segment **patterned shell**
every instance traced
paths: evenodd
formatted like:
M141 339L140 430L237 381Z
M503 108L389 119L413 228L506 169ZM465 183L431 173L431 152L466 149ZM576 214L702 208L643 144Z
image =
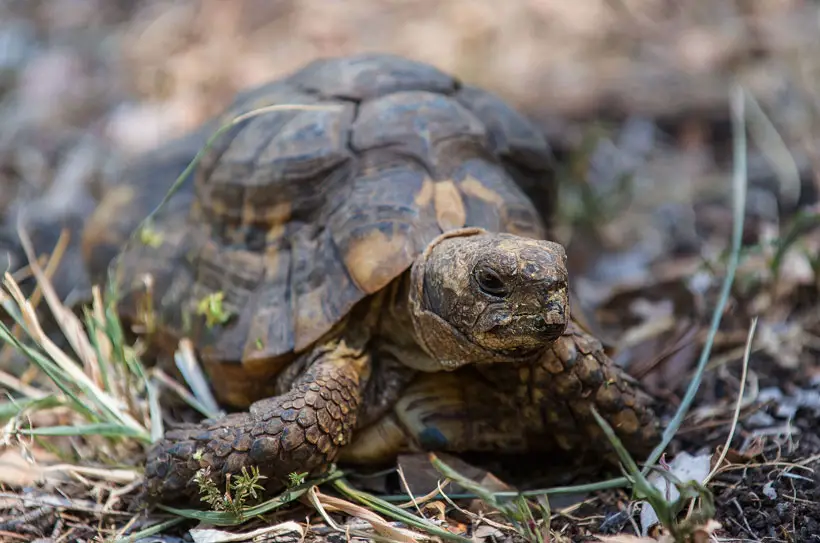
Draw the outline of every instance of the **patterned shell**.
M463 84L431 66L390 55L367 55L315 61L293 75L240 94L221 120L271 105L312 106L301 110L269 108L236 124L216 140L169 206L150 225L158 243L136 242L123 251L120 261L121 281L144 292L143 274L151 274L152 306L164 326L191 333L207 365L281 365L290 355L308 347L340 321L355 304L401 275L430 241L443 232L470 225L539 238L546 235L544 219L551 213L550 151L541 132L492 94ZM161 180L146 173L131 175L130 194L151 194L138 205L143 217L174 181L166 170ZM110 222L136 210L123 199L96 219L100 231L113 232ZM221 296L223 323L207 325L200 309L215 294ZM191 142L203 142L219 124L212 123L177 146L191 159ZM156 159L183 167L172 145Z

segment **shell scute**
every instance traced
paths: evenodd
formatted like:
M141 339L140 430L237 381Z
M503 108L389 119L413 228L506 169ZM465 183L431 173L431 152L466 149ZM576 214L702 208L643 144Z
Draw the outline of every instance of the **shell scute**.
M445 231L472 226L542 238L546 229L525 188L538 180L548 150L542 136L496 97L463 85L432 66L389 55L371 54L317 61L290 76L239 94L222 116L204 126L194 139L205 140L222 123L259 108L268 108L246 116L215 139L169 209L156 215L152 226L164 240L159 246L131 245L122 251L125 290L142 291L141 275L152 274L152 302L164 332L173 337L185 334L196 343L221 399L251 401L268 389L282 368L339 323L355 305L405 272L430 241ZM218 294L228 320L209 324L200 310L201 301ZM187 144L162 164L174 166L196 153ZM162 181L152 181L151 190L175 182L165 167ZM132 181L150 179L150 172L135 172ZM135 297L123 310L136 315ZM111 209L122 209L122 202L112 202Z
M292 76L291 82L305 90L327 96L359 101L366 100L396 92L412 90L422 90L439 93L453 93L456 88L456 80L433 66L394 55L365 53L342 58L321 59L310 63Z

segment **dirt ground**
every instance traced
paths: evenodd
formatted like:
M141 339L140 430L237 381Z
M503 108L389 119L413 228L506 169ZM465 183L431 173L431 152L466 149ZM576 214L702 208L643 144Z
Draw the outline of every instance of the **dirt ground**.
M15 226L22 213L45 245L56 242L60 224L76 231L125 163L217 114L239 90L288 73L318 57L368 51L396 52L432 64L497 93L539 123L558 158L561 195L557 234L568 250L577 307L621 364L660 400L668 420L681 400L703 346L725 272L732 225L732 136L729 93L736 83L745 89L749 129L748 194L740 265L696 402L666 454L710 455L713 463L727 445L741 386L744 347L752 320L758 318L741 405L727 455L709 484L721 528L711 536L718 541L810 542L820 540L820 362L820 246L819 115L820 7L798 0L694 0L682 4L665 0L523 0L505 3L486 0L197 0L0 0L0 263L7 251L11 270L22 268ZM0 465L0 536L12 541L92 540L93 525L83 511L56 505L21 505L8 496L21 491ZM594 534L638 533L628 494L613 489L551 508L554 541L591 541ZM69 301L86 295L90 284L76 265L80 256L75 235L54 278L59 295ZM543 487L537 459L529 472L515 481L520 489ZM77 498L85 486L75 480L59 492ZM26 371L4 359L6 372ZM177 541L178 529L161 540ZM113 515L113 525L131 517Z

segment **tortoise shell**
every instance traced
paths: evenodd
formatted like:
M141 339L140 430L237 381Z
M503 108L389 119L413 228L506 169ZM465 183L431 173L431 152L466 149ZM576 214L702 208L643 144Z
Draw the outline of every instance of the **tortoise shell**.
M154 160L165 169L145 167L124 180L119 189L141 199L108 197L86 232L89 259L97 250L109 255L121 236L110 224L140 210L144 217L175 181L166 165L173 164L181 173L180 156L192 159L191 145L210 136L218 125L255 109L276 105L293 105L294 109L265 111L241 121L217 138L167 208L156 215L150 226L160 243L132 242L120 255L120 280L126 292L146 291L141 278L150 273L152 305L163 329L192 336L223 402L241 405L268 392L259 389L296 354L307 348L342 321L356 303L382 289L407 269L430 241L444 232L467 226L543 239L553 203L550 173L551 154L543 135L520 115L491 93L463 84L434 67L392 55L370 54L317 61L285 78L239 94L222 118L165 149ZM228 321L208 325L198 308L215 294L222 296L222 313ZM136 313L136 298L123 299L126 316Z

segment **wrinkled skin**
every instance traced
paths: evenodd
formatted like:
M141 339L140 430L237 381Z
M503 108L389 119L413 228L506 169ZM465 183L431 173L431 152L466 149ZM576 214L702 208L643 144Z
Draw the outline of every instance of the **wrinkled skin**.
M434 241L413 265L410 303L416 339L436 364L434 369L453 370L465 364L520 361L533 358L563 333L569 321L568 289L565 251L561 245L547 241L527 239L507 234L488 234L478 229L466 229L445 234Z
M173 500L197 496L198 488L192 479L200 468L211 467L212 479L219 485L224 485L226 475L241 473L242 467L257 466L261 474L268 478L265 482L271 489L281 486L291 472L316 472L333 461L341 447L350 441L361 402L363 386L369 374L370 359L360 340L351 343L341 338L317 347L309 356L308 369L296 380L288 393L254 403L248 413L231 414L219 420L186 425L170 431L150 452L146 466L146 488L149 499Z
M616 466L618 459L590 410L594 407L633 455L646 456L657 443L660 428L650 406L652 399L647 395L607 357L600 342L582 330L573 322L562 335L534 360L507 364L473 365L443 374L420 373L404 391L392 412L373 425L355 434L353 442L342 451L340 460L351 464L371 464L388 462L400 452L410 450L441 450L451 452L541 453L570 452L576 459L586 455L595 462L604 461Z
M434 240L412 266L409 291L402 290L410 299L390 301L410 312L417 349L400 359L415 362L417 368L428 372L451 371L476 363L502 366L536 360L565 330L569 321L564 249L558 244L470 228L447 233ZM364 309L368 316L354 318L314 346L297 364L306 368L283 395L254 403L248 413L235 414L218 421L209 421L172 430L150 451L146 469L148 497L152 500L173 501L196 498L197 486L191 481L199 468L211 468L211 477L221 486L227 473L237 473L244 466L256 464L270 489L281 487L291 472L314 472L336 460L343 447L351 442L374 361L368 348L375 335L381 297L377 296ZM404 337L380 337L379 344L410 347Z

